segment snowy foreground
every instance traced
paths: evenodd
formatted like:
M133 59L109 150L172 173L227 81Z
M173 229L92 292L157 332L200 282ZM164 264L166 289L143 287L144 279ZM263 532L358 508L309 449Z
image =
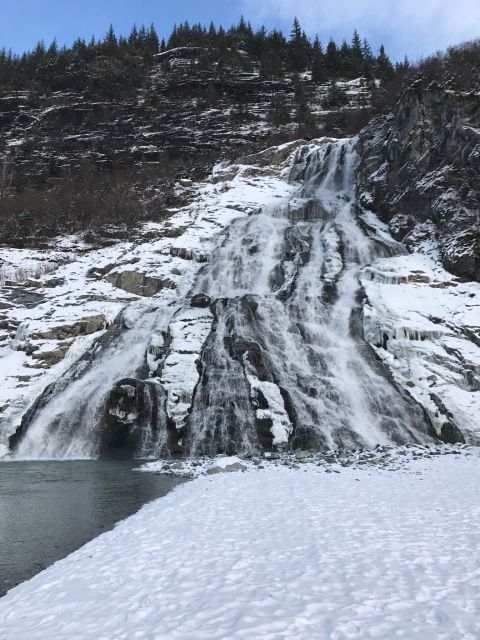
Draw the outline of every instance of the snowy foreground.
M480 636L480 450L464 449L461 453L408 460L400 470L387 470L374 466L326 473L326 468L307 464L295 469L269 464L264 469L200 477L143 508L140 512L24 584L10 591L0 602L1 640L102 640L145 638L158 640L245 639L345 640L362 638L441 640L477 640Z

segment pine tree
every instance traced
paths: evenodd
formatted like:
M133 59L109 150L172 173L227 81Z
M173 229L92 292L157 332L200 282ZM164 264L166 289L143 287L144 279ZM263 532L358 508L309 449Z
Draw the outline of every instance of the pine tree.
M138 38L138 31L136 25L134 24L131 30L128 40L129 45L132 47L136 47Z
M287 43L285 37L281 31L274 29L268 35L266 44L267 50L271 56L275 58L278 62L278 75L282 74L285 61L287 47Z
M56 60L58 56L58 47L56 39L54 39L50 45L48 51L47 50L47 55L50 60Z
M153 23L152 23L146 35L146 55L151 56L155 55L159 52L160 44L158 36L155 28Z
M268 122L275 127L278 127L290 123L290 111L289 111L285 95L281 94L275 94L272 98L267 115Z
M108 30L104 40L104 49L107 55L114 55L117 53L118 45L118 41L116 35L114 31L113 25L110 25L109 30Z
M370 80L374 77L374 71L375 63L373 54L370 46L366 38L365 38L362 45L363 63L363 74L366 78Z
M351 70L354 77L358 77L362 74L364 66L364 57L362 43L359 35L357 30L355 29L353 36L350 50Z
M261 77L265 78L269 78L277 74L278 71L276 67L275 62L271 54L264 52L260 58L260 63L259 72Z
M312 112L302 83L300 83L296 86L295 95L295 119L298 125L299 130L305 134L309 134L315 127L315 119Z
M208 34L208 43L209 47L214 47L217 40L217 31L213 21L210 24Z
M319 39L317 35L313 44L312 52L312 81L315 83L322 83L326 81L327 77L326 69L325 65L323 49Z
M381 45L378 56L376 62L376 73L379 78L383 80L387 80L392 78L394 74L394 69L392 64L386 53L383 45Z
M325 65L327 73L329 77L339 77L340 66L339 55L336 43L331 38L328 44L325 55Z
M351 58L351 53L350 48L346 40L344 39L341 46L339 50L339 76L344 77L351 77L355 75L352 71Z
M301 28L298 18L295 17L288 46L288 56L287 61L289 69L295 72L302 72L307 68L309 61L309 51L310 45L305 33Z
M335 81L336 80L331 80L331 82L326 96L322 102L322 107L326 109L331 109L338 108L344 106L348 103L348 97L344 90L339 87Z
M42 62L45 57L47 52L46 51L45 44L43 40L42 40L37 43L37 44L32 54L33 57L36 62Z

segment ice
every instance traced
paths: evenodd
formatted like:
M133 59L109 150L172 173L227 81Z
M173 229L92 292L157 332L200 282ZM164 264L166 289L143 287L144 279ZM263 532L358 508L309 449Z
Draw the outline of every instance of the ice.
M260 381L256 376L247 374L247 379L249 383L251 391L251 397L258 406L258 393L262 393L262 399L267 403L267 407L259 408L256 409L256 415L259 420L267 419L271 421L271 425L270 429L273 436L272 445L277 446L286 445L293 430L293 427L286 411L284 402L279 387L273 383L268 381Z
M167 392L167 414L174 422L177 429L183 427L191 405L194 391L199 378L197 365L203 345L210 331L213 320L211 312L207 309L187 309L180 310L169 324L168 331L170 342L170 352L164 362L161 379L161 383Z
M443 268L431 255L416 253L377 260L359 274L368 300L363 309L364 338L373 345L378 355L390 368L394 376L424 407L439 432L443 424L452 417L470 442L480 442L480 380L479 375L480 349L476 338L480 325L480 285L475 282L460 282ZM432 401L432 393L440 397L446 412L440 414L436 403Z

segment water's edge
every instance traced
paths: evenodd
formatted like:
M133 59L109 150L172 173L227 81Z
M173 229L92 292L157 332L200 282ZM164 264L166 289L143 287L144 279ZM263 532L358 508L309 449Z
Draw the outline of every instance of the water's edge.
M13 587L29 579L55 562L65 557L99 535L112 528L120 521L133 515L145 504L166 494L186 479L168 477L147 473L138 473L132 470L139 467L140 461L17 462L0 463L0 597Z

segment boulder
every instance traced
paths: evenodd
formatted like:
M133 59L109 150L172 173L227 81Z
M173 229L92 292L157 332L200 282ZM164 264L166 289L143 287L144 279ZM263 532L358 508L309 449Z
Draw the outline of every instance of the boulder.
M232 457L227 457L216 459L212 464L207 470L207 474L211 475L228 472L243 471L247 468L238 457L234 456L230 456Z
M448 444L465 443L465 439L461 431L457 426L450 422L443 423L441 430L440 437L442 441Z
M153 276L149 276L139 271L133 270L128 270L120 272L112 272L105 275L105 279L114 286L132 294L145 297L152 297L158 293L161 289L175 289L175 283L168 278L164 279Z
M192 307L205 308L210 306L212 302L212 298L204 293L195 294L191 299L190 303Z
M32 359L39 361L41 365L45 367L49 367L59 363L64 359L68 350L69 345L63 345L59 344L58 348L46 351L35 351L31 353Z

